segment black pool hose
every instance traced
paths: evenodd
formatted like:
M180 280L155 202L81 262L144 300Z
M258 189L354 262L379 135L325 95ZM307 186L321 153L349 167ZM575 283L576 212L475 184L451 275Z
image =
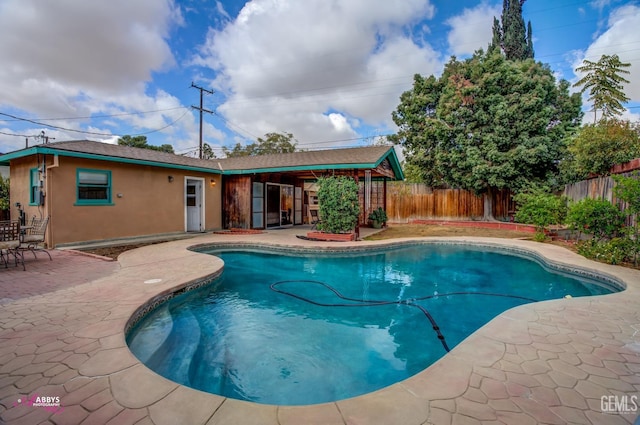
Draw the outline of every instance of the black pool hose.
M447 296L462 295L470 295L495 296L520 299L531 302L536 302L537 300L525 297L513 295L483 292L454 292L429 295L410 299L400 300L373 300L365 301L345 296L332 286L322 281L310 280L282 280L274 283L270 285L270 289L278 293L289 296L314 305L325 307L366 307L386 305L405 305L417 308L424 314L431 323L432 327L443 346L446 352L450 351L445 338L435 320L427 309L414 302L418 301ZM306 283L320 285L328 289L332 292L339 298L353 303L321 303L279 288L280 285L288 283Z

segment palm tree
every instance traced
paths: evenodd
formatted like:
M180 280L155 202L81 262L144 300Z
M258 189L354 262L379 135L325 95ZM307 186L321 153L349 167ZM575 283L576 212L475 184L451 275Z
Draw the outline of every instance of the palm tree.
M622 63L617 55L602 55L598 62L595 62L585 59L580 67L576 68L576 72L586 73L586 75L573 85L574 87L583 86L581 93L589 90L589 96L588 100L593 102L594 118L594 124L596 121L596 111L602 110L602 118L612 118L616 116L620 116L625 109L621 104L630 100L623 91L623 83L628 83L630 82L618 74L631 74L625 68L629 67L631 63Z

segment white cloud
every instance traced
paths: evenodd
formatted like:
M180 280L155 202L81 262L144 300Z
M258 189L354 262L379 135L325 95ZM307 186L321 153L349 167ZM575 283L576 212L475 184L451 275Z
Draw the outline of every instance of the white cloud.
M271 131L290 131L302 143L316 141L355 138L357 124L392 126L390 117L398 102L399 94L411 87L413 73L428 74L438 72L442 66L439 55L429 47L412 39L408 29L422 20L433 18L435 10L428 0L411 0L400 2L390 2L383 0L353 0L342 2L328 2L324 0L253 0L245 5L236 20L219 30L210 30L207 39L193 63L208 67L216 71L215 88L228 96L227 100L219 109L229 121L258 136ZM343 118L338 126L332 113Z
M502 8L496 5L492 6L484 2L471 9L464 9L461 15L450 18L445 22L452 28L447 37L448 39L449 47L452 54L457 56L470 55L480 48L486 49L492 38L492 29L494 17L500 17L502 12Z
M174 59L166 40L172 26L183 24L181 13L170 0L111 0L107 2L92 2L60 0L54 2L33 0L5 0L0 3L0 24L3 34L0 38L0 59L4 63L0 68L0 107L18 111L28 111L31 116L48 117L86 116L98 112L136 110L128 104L132 98L145 98L146 83L151 81L153 72L164 70L174 65ZM60 126L69 126L75 129L83 122L77 121L55 122ZM162 105L165 101L161 93L159 98L148 97L145 102ZM71 134L71 138L81 138L85 135ZM97 131L109 133L108 128Z

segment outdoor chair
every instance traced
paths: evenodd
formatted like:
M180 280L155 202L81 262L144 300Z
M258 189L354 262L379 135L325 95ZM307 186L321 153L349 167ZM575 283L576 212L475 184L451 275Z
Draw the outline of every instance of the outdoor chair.
M320 223L320 219L318 210L316 209L311 209L309 210L310 216L310 222L312 225L312 229L316 229L317 225Z
M16 266L21 262L23 266L23 270L26 270L22 252L18 249L20 245L20 222L17 220L12 220L8 221L0 221L0 262L4 263L6 269L12 256Z
M37 259L36 251L45 252L49 257L51 261L52 259L50 254L44 247L40 247L40 243L44 245L46 228L47 228L49 217L43 219L39 219L34 216L28 226L26 226L22 235L21 242L19 250L23 251L27 250L31 251L36 259Z

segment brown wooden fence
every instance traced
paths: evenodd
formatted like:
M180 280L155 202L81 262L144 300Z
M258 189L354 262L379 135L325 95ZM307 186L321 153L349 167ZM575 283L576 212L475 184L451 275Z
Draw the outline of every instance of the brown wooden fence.
M599 199L603 199L614 203L613 188L615 184L611 176L602 176L567 185L566 185L563 194L572 201L579 201L586 198Z
M565 186L563 194L571 201L576 202L586 198L601 199L609 201L619 206L623 212L627 207L627 204L617 199L614 195L615 182L611 176L600 176ZM634 217L628 217L626 221L627 225L634 225L635 222ZM637 176L634 172L620 173L624 176Z
M387 187L387 214L391 222L406 222L417 219L452 220L481 220L484 216L484 201L482 196L478 196L473 192L460 189L434 189L423 184L416 184L401 182L388 182ZM497 191L492 200L494 218L504 220L508 218L514 207L509 191Z

